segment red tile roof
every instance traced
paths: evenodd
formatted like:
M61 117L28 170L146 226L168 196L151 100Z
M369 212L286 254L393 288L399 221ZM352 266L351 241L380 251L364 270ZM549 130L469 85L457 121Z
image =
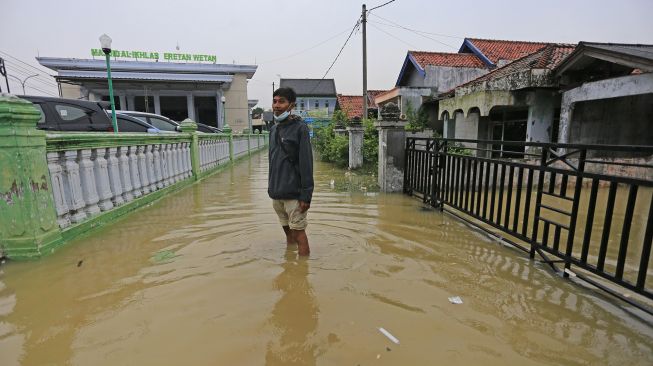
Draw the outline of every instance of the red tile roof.
M546 69L550 70L554 68L566 57L574 51L576 45L558 44L549 44L539 51L523 57L480 77L458 86L456 88L480 83L484 81L494 80L521 71L535 69ZM443 94L451 96L455 88Z
M344 111L348 119L352 120L355 116L361 118L363 113L363 96L358 96L337 94L337 99L340 109Z
M476 55L468 53L450 53L436 52L414 51L407 52L414 58L423 70L427 65L441 66L458 67L483 68L487 67Z
M386 93L389 90L368 90L368 94L369 106L371 108L378 108L378 107L375 102L375 98L379 95Z
M538 51L548 45L552 43L499 40L482 39L472 38L466 38L492 62L496 64L500 60L515 60Z

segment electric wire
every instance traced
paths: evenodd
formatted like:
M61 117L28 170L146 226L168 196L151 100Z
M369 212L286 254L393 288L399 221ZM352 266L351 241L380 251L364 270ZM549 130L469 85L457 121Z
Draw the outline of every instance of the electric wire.
M409 46L414 48L418 48L417 46L410 44L412 43L407 42L380 28L373 24L377 22L370 22L368 21L372 27L389 36Z
M291 58L309 51L314 49L344 34L348 31L349 31L349 27L342 31L312 46L289 55L283 57L270 60L261 62L257 65L261 65L275 62Z
M342 52L352 36L356 31L359 27L361 23L361 19L359 18L356 22L349 35L340 49L338 53L331 64L322 77L309 93L310 94L317 89L317 88L324 79L335 64L342 53Z
M7 69L8 74L10 75L14 74L19 76L26 77L34 74L24 69L21 69L12 64L6 63ZM57 88L57 84L39 74L39 75L30 79L36 82L38 82L47 86Z
M24 61L19 59L4 51L0 50L0 54L5 55L5 57L8 57L31 68L35 70L40 73L43 73L48 74L51 72L43 68L38 68Z
M436 39L432 37L427 36L421 33L420 32L404 26L394 23L396 26L403 29L411 32L424 38L431 40L435 42L453 49L458 49L458 48L449 44ZM380 18L387 21L385 18L382 18L374 14L370 14L372 15ZM389 26L391 26L387 24L383 25ZM376 23L379 24L384 24L382 23Z
M452 35L448 35L446 34L429 32L415 29L406 27L401 25L386 18L380 16L376 14L370 14L372 15L391 24L386 24L386 25L404 29L419 33L427 34L437 36L449 38L459 39L463 39L466 37Z
M396 0L389 0L391 1L387 1L387 2L380 5L374 7L368 10L368 13L372 11L373 10L383 7L395 1Z

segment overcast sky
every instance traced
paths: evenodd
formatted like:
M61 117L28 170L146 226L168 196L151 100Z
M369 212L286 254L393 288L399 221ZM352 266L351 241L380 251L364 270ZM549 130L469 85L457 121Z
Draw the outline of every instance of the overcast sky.
M23 78L30 69L6 56L8 54L37 67L35 56L90 58L90 49L99 47L98 36L103 33L110 34L115 49L174 52L178 43L181 52L217 55L218 63L257 64L259 68L248 86L250 99L259 99L259 105L267 109L271 101L272 81L278 84L279 76L286 78L321 78L335 57L360 15L362 2L347 0L312 1L306 0L250 0L246 1L202 0L116 0L106 1L84 0L2 0L0 10L0 56L7 58L7 71ZM407 50L419 50L456 52L464 37L573 43L587 41L653 44L653 0L560 0L538 1L511 0L473 1L398 0L371 13L368 25L368 89L388 89L394 86ZM362 40L360 31L352 37L327 78L334 78L338 93L362 95ZM35 88L56 94L48 79L35 78L26 82L28 94L43 94ZM367 2L368 9L386 1L377 0ZM20 85L12 81L10 85L15 93L20 90ZM420 35L400 27L426 32Z

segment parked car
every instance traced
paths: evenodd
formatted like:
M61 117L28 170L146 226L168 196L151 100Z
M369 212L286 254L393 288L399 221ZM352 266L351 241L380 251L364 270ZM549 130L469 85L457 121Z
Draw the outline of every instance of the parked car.
M124 114L116 113L116 119L118 126L119 132L134 132L157 133L175 133L171 131L163 131L148 123L140 119L133 117Z
M180 131L179 127L180 123L172 120L164 116L151 113L132 111L122 111L117 111L117 113L131 116L137 118L154 126L164 131ZM215 127L200 123L197 123L199 132L210 133L221 133L222 131Z
M57 131L82 131L105 132L113 130L112 123L105 109L109 107L109 103L98 101L90 101L38 96L22 96L20 97L31 102L41 113L41 118L37 124L37 129Z

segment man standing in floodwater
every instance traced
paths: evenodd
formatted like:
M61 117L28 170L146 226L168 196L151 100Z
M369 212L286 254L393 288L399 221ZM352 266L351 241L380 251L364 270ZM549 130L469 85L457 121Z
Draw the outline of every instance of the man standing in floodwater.
M273 111L275 124L270 128L268 193L273 202L273 206L286 235L287 245L297 244L299 256L308 256L310 252L309 242L305 231L307 224L307 212L310 207L314 187L313 174L313 159L308 127L299 116L290 114L296 103L296 92L290 88L280 88L273 92Z

